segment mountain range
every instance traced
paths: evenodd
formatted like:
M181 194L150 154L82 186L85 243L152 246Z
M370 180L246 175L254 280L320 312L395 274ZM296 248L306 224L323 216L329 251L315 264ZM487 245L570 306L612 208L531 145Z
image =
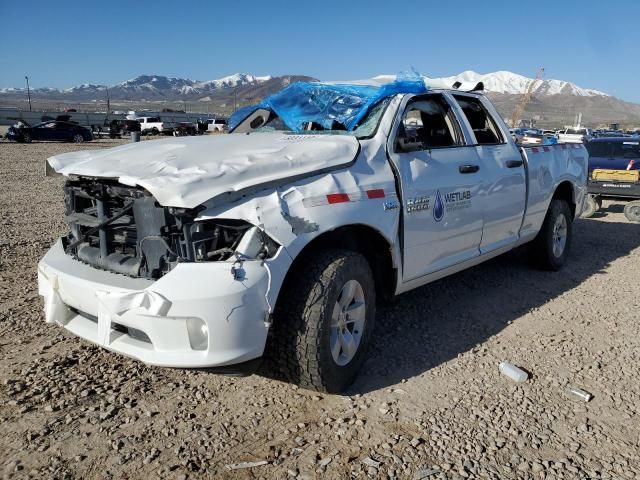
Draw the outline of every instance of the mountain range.
M79 101L83 97L97 97L92 99L104 99L108 88L110 99L139 100L161 97L171 100L204 96L224 89L264 84L275 78L281 79L286 77L258 76L242 73L237 73L222 78L203 81L157 75L142 75L111 86L96 84L84 84L61 90L47 87L32 89L33 94L68 97ZM473 71L466 71L457 75L437 78L423 77L428 86L448 88L456 82L460 82L470 88L478 82L482 81L487 92L498 94L524 94L533 79L507 71L501 71L485 74L480 74ZM605 93L597 90L582 88L570 82L558 80L542 80L535 90L535 95L548 95L609 96ZM0 94L9 95L26 93L26 88L0 88ZM375 83L385 83L395 79L395 75L380 75L371 79Z
M32 101L79 103L85 102L104 103L108 96L111 102L152 102L202 102L211 105L219 111L227 111L234 104L252 103L296 81L318 81L314 78L305 75L257 76L244 73L238 73L221 78L203 81L157 75L142 75L111 86L92 84L84 84L65 89L47 88L31 89ZM551 79L544 79L535 86L534 94L525 111L525 116L536 121L540 125L558 125L571 123L576 113L582 112L584 120L591 124L619 122L625 124L640 124L640 105L624 101L600 91L581 87L571 82ZM436 88L449 88L456 82L462 82L461 89L470 89L481 80L484 84L486 93L495 103L500 113L508 120L533 79L512 72L504 71L482 74L472 71L466 71L457 75L445 77L423 77L427 85ZM24 103L26 88L1 88L0 93L0 102L5 105ZM379 84L394 80L395 75L380 75L371 79L355 81L358 83Z
M84 84L65 89L45 88L30 89L33 96L43 96L49 100L89 101L96 100L105 101L108 95L110 100L148 101L161 100L173 101L192 100L199 100L209 95L225 90L251 86L256 87L266 84L274 84L278 85L283 82L290 82L294 76L277 77L265 76L256 76L242 73L238 73L221 78L206 81L202 81L158 75L141 75L117 84L109 86L97 84ZM27 88L2 88L0 92L0 96L24 96ZM304 79L315 80L308 77Z

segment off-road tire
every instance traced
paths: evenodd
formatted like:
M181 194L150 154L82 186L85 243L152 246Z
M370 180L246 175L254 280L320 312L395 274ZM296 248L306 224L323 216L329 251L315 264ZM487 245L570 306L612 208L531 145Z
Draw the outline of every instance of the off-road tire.
M267 347L265 369L275 369L288 380L305 388L323 392L340 393L353 382L364 360L374 327L376 295L373 274L365 257L351 250L334 249L316 253L296 263L284 286L274 313L274 320ZM359 346L353 358L345 366L340 366L334 361L330 346L330 328L333 309L345 283L350 280L356 280L361 284L365 300L365 324Z
M545 270L558 271L564 264L568 256L570 249L572 237L573 218L570 207L565 200L554 198L551 202L541 229L537 236L530 244L530 252L533 263L537 267ZM566 241L561 254L557 256L554 252L554 226L557 220L560 215L564 215L566 222Z
M599 203L593 195L587 195L584 205L584 209L582 215L583 218L591 218L596 214L600 207Z
M625 205L624 210L624 214L626 218L630 221L635 222L640 222L640 200L636 200L630 202Z

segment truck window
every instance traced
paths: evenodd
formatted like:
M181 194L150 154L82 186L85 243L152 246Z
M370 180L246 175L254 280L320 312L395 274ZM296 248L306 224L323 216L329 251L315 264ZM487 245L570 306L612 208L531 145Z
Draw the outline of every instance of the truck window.
M461 132L449 105L440 95L431 95L427 97L420 97L411 101L406 107L398 133L396 143L398 151L412 151L457 146L462 145L462 137Z
M618 158L640 159L640 142L616 142L613 146L613 152L612 156Z
M506 143L495 121L482 104L480 100L474 97L458 95L453 95L461 108L475 135L477 144L482 145L489 144L487 145Z
M609 157L611 152L612 142L589 142L586 146L590 156L595 157Z

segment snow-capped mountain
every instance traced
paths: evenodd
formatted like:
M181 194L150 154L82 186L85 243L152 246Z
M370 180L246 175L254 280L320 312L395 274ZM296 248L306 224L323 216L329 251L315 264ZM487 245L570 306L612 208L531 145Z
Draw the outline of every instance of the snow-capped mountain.
M261 83L270 80L272 76L256 76L238 73L218 79L199 82L192 86L198 89L205 90L224 88L232 88L241 85Z
M192 96L205 95L221 89L238 87L248 85L257 85L269 81L272 76L257 76L241 73L237 73L222 78L203 81L157 75L142 75L111 86L91 84L84 84L65 89L45 88L30 89L35 94L45 94L52 95L59 94L63 96L79 96L87 98L94 94L98 94L96 98L103 98L108 87L110 97L116 99L143 99L176 98L183 95ZM26 88L0 88L0 94L18 94L26 92Z
M486 92L501 94L521 94L525 93L533 79L509 71L499 71L485 74L481 74L473 71L465 71L460 74L446 77L433 77L424 76L425 83L432 88L450 88L456 82L462 82L461 89L471 89L479 82L483 82ZM605 93L597 90L582 88L571 82L551 79L543 79L535 89L535 95L556 95L561 94L587 97L602 96L610 96ZM394 79L396 75L381 75L373 78L376 83L385 83Z
M89 84L82 84L77 86L76 86L63 90L66 93L91 92L104 91L107 87L103 85Z

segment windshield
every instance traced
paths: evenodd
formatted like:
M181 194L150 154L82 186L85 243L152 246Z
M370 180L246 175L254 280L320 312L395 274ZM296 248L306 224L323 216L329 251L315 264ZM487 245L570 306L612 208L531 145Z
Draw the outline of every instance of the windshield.
M335 122L331 129L326 129L314 122L308 122L304 130L299 132L295 132L288 127L275 113L271 112L269 119L261 126L253 130L255 132L279 132L294 133L298 135L303 134L326 135L351 135L360 138L370 137L374 134L384 112L390 101L390 98L385 98L373 106L367 115L362 119L354 130L350 131L345 130L344 127Z
M574 134L583 135L587 134L587 133L586 129L567 129L566 134Z
M228 123L230 131L238 133L252 131L265 126L275 114L292 131L299 133L307 131L353 131L365 123L364 119L371 114L373 108L383 100L400 94L415 93L425 93L428 89L421 77L415 73L408 75L398 75L394 81L379 86L351 84L329 84L317 82L296 82L273 94L266 97L257 104L238 109L231 116Z

